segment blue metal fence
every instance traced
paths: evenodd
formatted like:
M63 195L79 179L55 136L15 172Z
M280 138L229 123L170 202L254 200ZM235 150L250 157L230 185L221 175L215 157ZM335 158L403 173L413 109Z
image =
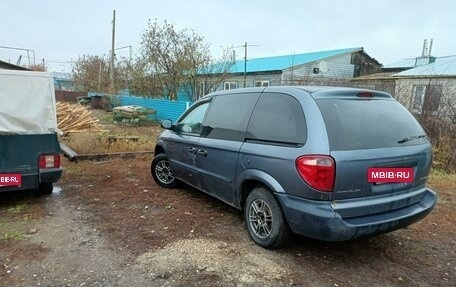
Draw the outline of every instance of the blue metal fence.
M131 96L121 95L117 96L120 101L121 105L135 105L142 106L146 108L154 109L156 112L156 119L159 121L166 119L171 119L174 123L178 119L183 112L185 112L192 103L183 101L175 101L155 99L139 97Z

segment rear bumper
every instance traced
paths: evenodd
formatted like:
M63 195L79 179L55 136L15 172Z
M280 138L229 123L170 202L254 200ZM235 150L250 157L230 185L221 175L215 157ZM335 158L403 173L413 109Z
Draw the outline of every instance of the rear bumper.
M38 189L40 183L53 183L58 181L62 174L62 168L53 168L49 169L41 169L38 174L22 174L22 185L18 187L19 186L8 186L0 187L0 192L7 191L23 190Z
M40 179L40 183L52 183L57 182L60 178L62 174L62 168L51 168L47 169L40 169L39 177Z
M413 197L419 196L419 200L408 206L385 212L348 218L342 216L338 211L339 205L343 206L343 213L349 213L351 206L359 212L360 204L364 204L367 211L372 205L372 199L368 199L363 201L359 201L354 205L349 203L344 206L344 203L319 201L309 200L285 194L275 193L281 204L289 226L293 232L309 237L327 241L344 241L364 236L380 233L388 232L405 227L425 217L433 208L437 200L437 196L435 192L426 188L417 191L413 192ZM394 202L390 196L389 201Z

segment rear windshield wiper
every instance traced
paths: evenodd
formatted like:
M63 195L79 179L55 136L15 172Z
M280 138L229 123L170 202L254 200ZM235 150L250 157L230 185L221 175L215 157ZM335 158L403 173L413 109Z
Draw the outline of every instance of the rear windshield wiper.
M416 139L422 138L426 138L427 137L424 133L423 135L420 135L408 137L402 139L398 141L399 144L403 143Z

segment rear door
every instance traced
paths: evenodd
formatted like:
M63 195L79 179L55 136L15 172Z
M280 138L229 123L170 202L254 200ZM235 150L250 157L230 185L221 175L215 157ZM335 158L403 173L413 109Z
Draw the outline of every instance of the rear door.
M201 189L230 204L234 203L234 182L236 167L239 155L239 151L244 141L246 129L253 109L260 95L259 91L258 93L244 93L220 95L215 97L204 121L203 131L198 143L197 150L197 165L200 177Z
M374 96L367 98L358 97L355 93L351 96L335 98L318 98L317 102L324 118L330 144L331 154L336 163L336 174L334 190L332 199L341 199L366 197L403 191L424 185L431 167L432 155L431 146L422 128L412 115L401 105L392 98L378 97ZM368 182L368 168L411 168L412 172L413 182L405 183L383 183L380 179L376 182Z

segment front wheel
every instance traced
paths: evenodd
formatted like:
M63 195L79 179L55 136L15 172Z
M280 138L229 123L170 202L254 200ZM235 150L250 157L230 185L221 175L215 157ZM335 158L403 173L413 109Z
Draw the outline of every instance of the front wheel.
M288 227L280 207L271 192L267 189L263 187L256 187L248 196L245 204L244 215L248 231L250 236L255 243L265 248L274 249L281 247L286 241L288 237Z
M153 178L156 183L163 187L168 188L172 188L176 186L177 180L172 173L170 169L170 165L166 155L164 154L159 154L154 157L151 166L151 173Z

